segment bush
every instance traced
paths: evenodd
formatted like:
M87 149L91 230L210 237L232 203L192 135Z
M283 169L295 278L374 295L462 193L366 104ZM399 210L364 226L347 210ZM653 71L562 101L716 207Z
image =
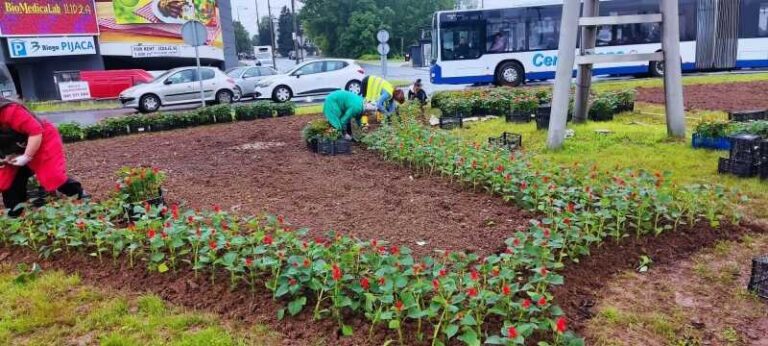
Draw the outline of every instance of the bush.
M589 110L589 116L590 120L597 121L607 121L612 120L614 115L617 111L618 104L616 98L610 94L605 96L596 98L592 103Z
M217 106L206 107L210 112L214 116L215 122L220 123L231 122L234 120L232 116L232 108L228 105L215 105Z
M314 139L320 140L321 139L338 140L341 136L341 132L331 126L325 119L317 119L312 121L305 126L302 131L302 138L308 142Z
M711 138L724 137L728 135L729 127L729 122L717 121L715 122L703 122L697 125L695 129L695 133L707 138Z
M66 123L58 125L58 130L62 138L63 142L68 143L74 142L82 140L85 134L84 130L80 126L78 123L72 122L68 122L70 123Z
M275 110L278 117L289 116L295 115L296 108L296 104L293 102L287 102L283 103L275 104L271 107Z
M165 174L156 168L141 167L139 168L123 168L118 173L119 178L117 185L121 199L130 204L139 203L160 197L160 190L165 179Z
M236 119L241 121L248 120L254 120L257 118L254 107L253 105L248 104L246 105L240 105L235 108L235 115Z
M260 101L253 104L255 114L256 114L257 118L269 118L273 117L273 103L268 101Z

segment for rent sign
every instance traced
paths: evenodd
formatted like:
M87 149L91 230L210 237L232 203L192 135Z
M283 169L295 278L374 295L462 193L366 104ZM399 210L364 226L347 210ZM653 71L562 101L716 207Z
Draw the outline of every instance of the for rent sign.
M44 36L67 35L98 35L98 30L94 0L2 0L0 4L0 36Z

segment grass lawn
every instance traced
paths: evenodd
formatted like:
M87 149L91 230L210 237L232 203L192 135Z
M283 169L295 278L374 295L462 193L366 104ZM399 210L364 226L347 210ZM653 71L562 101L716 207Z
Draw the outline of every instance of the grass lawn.
M700 75L688 75L683 78L683 85L689 85L714 84L724 83L768 81L768 72L761 72L759 73L724 73ZM644 87L663 87L663 78L643 78L641 79L635 79L615 81L600 81L593 84L595 92L599 92L631 88Z
M27 102L23 103L32 111L40 113L51 112L78 111L91 110L114 109L121 108L122 106L118 101L114 100L95 101L90 100L88 101L77 101L65 102L59 101Z
M567 139L563 149L558 151L546 150L547 131L537 131L535 123L519 124L507 123L501 118L478 123L470 123L462 130L454 130L457 134L467 139L484 143L489 137L498 136L505 131L523 134L523 145L525 152L532 154L535 161L562 164L571 164L575 162L594 164L604 170L611 170L629 168L638 168L654 171L667 171L671 173L673 181L680 183L714 183L737 189L752 198L751 209L744 212L756 217L768 217L768 184L757 179L743 179L717 173L718 158L727 156L727 152L696 149L691 148L690 135L692 131L688 130L688 138L684 141L669 140L666 136L666 128L663 108L655 105L638 105L638 112L619 115L611 122L590 122L578 125L569 124L569 128L575 131L574 137ZM724 117L724 113L711 112L689 114L688 124L691 129L700 118ZM609 130L610 134L599 134L595 130Z
M57 271L41 273L36 279L23 283L15 282L18 271L8 265L0 265L0 345L77 345L81 344L124 345L268 345L280 343L280 335L261 326L234 326L224 323L212 315L190 312L169 305L155 295L130 296L82 284L77 276L67 275Z

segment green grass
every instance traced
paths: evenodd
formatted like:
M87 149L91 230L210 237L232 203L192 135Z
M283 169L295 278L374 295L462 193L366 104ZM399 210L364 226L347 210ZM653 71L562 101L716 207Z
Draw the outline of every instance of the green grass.
M634 168L671 173L673 182L678 183L715 183L736 189L754 199L751 204L753 210L744 210L753 216L762 217L768 215L768 184L757 179L743 179L717 173L718 158L727 156L727 152L696 149L691 148L690 131L686 140L671 140L667 137L663 108L651 105L638 105L638 113L618 115L612 122L589 122L585 124L569 124L568 128L574 130L574 137L566 139L563 150L551 151L546 149L547 131L537 131L535 123L519 124L506 123L502 118L466 125L464 130L453 130L459 135L469 140L485 143L489 137L498 136L505 131L523 134L523 147L526 153L532 154L534 162L567 165L577 162L589 164L595 164L603 170ZM718 112L689 113L688 124L691 128L701 118L721 117L725 115ZM609 130L610 134L598 134L596 130Z
M82 344L121 345L266 345L280 344L280 335L259 325L233 326L223 322L213 315L190 312L169 305L155 295L127 296L82 284L77 276L67 275L57 271L43 273L36 279L23 284L14 282L17 272L6 265L0 267L0 345L59 345Z
M40 113L51 112L76 111L94 110L113 109L122 108L121 104L117 101L111 100L106 100L102 101L72 101L68 102L56 101L44 101L40 102L32 101L23 103L32 111Z
M321 104L317 104L319 105L300 106L296 108L296 115L314 115L322 112L323 105Z
M683 79L683 85L713 84L743 82L768 81L768 72L763 73L741 73L714 74L685 76ZM600 81L593 84L595 92L600 92L625 89L629 88L646 87L663 87L663 78L642 78L640 79L635 79L616 81Z

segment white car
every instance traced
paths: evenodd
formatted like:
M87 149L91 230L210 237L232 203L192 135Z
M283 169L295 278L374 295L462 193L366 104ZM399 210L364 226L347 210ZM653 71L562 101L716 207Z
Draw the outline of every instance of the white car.
M343 89L360 94L362 89L362 80L365 75L365 70L353 60L339 59L323 59L309 61L297 66L285 73L265 78L256 83L254 94L256 98L270 98L276 102L286 102L295 97L314 96L326 95L336 90Z
M200 102L200 86L196 67L183 67L170 70L160 75L151 82L134 86L123 91L118 97L124 108L135 108L144 113L156 112L162 106L167 106ZM203 81L204 97L206 102L229 103L238 98L235 80L229 77L219 69L207 67L202 67L200 72Z
M269 67L251 66L247 67L239 67L227 70L226 74L235 80L237 89L235 93L236 99L238 96L243 98L248 97L252 97L255 91L256 83L262 79L271 76L278 75L277 71Z

